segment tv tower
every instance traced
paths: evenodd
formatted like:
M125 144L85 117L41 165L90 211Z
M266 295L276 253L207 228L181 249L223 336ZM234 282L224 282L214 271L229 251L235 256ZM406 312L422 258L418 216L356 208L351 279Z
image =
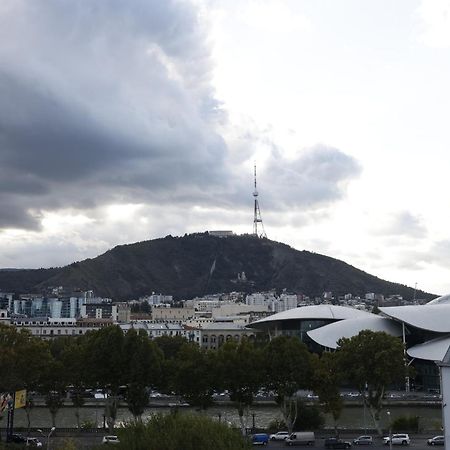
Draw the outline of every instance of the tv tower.
M256 163L254 166L254 190L253 194L254 200L254 210L253 231L253 235L257 237L267 238L266 232L265 232L263 223L260 211L258 199L257 183L256 176ZM263 232L258 232L258 223L262 224L260 227Z

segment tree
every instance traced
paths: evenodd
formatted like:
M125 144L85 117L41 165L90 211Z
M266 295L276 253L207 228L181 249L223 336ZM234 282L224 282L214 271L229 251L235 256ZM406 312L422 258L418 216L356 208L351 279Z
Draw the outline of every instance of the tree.
M149 339L148 335L144 330L138 333L132 329L127 332L124 342L124 346L125 364L123 368L124 372L124 379L127 385L127 392L126 397L128 408L133 415L135 419L139 419L148 403L148 387L153 387L159 384L161 375L161 365L163 357L162 351Z
M12 393L20 389L25 389L30 392L36 390L42 381L45 370L51 359L48 343L40 339L33 337L28 330L18 330L17 328L0 324L0 394L5 392ZM31 410L33 405L32 400L28 397L25 410L27 416L28 426L28 430L31 426Z
M214 403L212 396L218 385L217 378L217 374L216 353L199 348L196 344L190 343L185 343L180 349L174 364L171 366L173 370L170 383L173 390L193 406L205 410Z
M244 436L247 424L247 420L244 420L244 413L246 412L246 418L248 419L249 408L253 402L254 396L261 387L263 380L263 368L264 368L262 351L256 348L248 340L243 340L240 344L230 341L221 346L218 352L218 366L221 377L221 387L229 391L230 400L234 403L237 409L241 426L241 430Z
M84 405L85 401L83 393L87 386L86 381L88 377L86 364L85 363L87 356L86 339L82 337L75 338L59 339L60 343L62 346L58 354L58 358L62 363L66 373L65 378L70 388L70 394L73 406L75 407L75 414L77 422L77 427L80 428L80 408Z
M105 408L105 415L110 432L112 433L117 418L118 400L118 395L120 386L125 385L124 369L126 362L124 351L124 336L122 330L117 326L109 326L96 331L90 332L85 336L87 349L86 358L86 366L89 376L88 380L89 384L103 390L107 396Z
M343 406L343 402L340 393L340 387L343 380L343 374L339 367L337 353L324 352L320 358L314 358L313 383L313 390L318 396L324 412L332 414L336 435L337 433L337 422L341 414Z
M359 392L369 410L379 434L383 433L380 427L380 413L382 409L382 401L386 387L402 379L406 374L406 369L404 361L404 348L402 343L399 339L384 332L375 332L368 330L363 330L358 335L351 338L343 338L338 341L339 347L337 353L340 370L344 373L346 378Z
M152 416L145 424L141 422L134 422L118 430L120 444L116 445L117 449L136 450L212 450L242 450L251 448L250 443L231 428L208 417L196 415L174 413L176 414L156 415Z
M153 342L160 348L164 355L164 359L172 359L176 357L180 349L183 345L187 343L186 337L178 336L171 336L163 335L163 336L155 338Z
M311 355L304 344L296 337L280 336L270 341L264 349L264 359L266 370L264 384L266 390L275 392L276 401L279 406L289 432L292 432L298 411L298 405L295 396L296 392L300 389L311 387L312 369L312 364Z

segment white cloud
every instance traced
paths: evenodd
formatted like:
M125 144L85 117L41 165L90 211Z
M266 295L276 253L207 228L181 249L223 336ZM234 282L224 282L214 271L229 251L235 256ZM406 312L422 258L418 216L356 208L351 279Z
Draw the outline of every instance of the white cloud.
M450 48L450 0L422 0L420 5L417 10L420 23L420 29L418 32L418 41L431 47L440 48Z

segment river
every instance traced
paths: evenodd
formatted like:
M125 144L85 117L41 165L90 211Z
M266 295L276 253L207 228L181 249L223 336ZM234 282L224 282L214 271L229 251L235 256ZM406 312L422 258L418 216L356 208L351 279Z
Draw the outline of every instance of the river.
M381 422L383 427L387 429L388 425L386 410L390 410L392 420L402 416L419 416L419 427L424 430L439 430L441 426L441 420L442 414L440 405L431 405L417 406L391 405L384 408L381 414ZM344 407L339 423L339 428L358 429L373 428L373 423L368 412L360 405L353 405ZM248 426L252 427L253 415L256 427L264 428L268 426L270 422L281 419L281 414L276 405L255 405L250 411L248 418ZM232 406L224 405L217 405L207 410L206 414L219 420L238 425L238 416L236 411ZM56 418L56 428L65 428L76 427L75 408L66 406L60 409ZM31 413L31 427L51 427L51 416L48 409L44 407L34 407ZM100 427L103 422L103 407L84 407L80 409L80 422L88 421L92 423L97 423ZM25 427L27 423L26 415L24 410L17 410L15 416L15 427ZM166 413L170 412L170 407L146 408L144 418L156 413ZM118 422L126 421L132 418L127 408L121 407L118 410ZM333 428L332 418L325 414L325 428ZM195 412L195 408L183 407L179 409L183 411ZM6 417L0 423L2 427L6 426Z

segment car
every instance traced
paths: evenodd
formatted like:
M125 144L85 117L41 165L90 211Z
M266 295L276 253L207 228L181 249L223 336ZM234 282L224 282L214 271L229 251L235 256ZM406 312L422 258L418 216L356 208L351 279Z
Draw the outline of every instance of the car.
M428 445L444 445L445 443L445 437L443 436L435 436L435 437L428 439L427 442Z
M288 446L305 445L310 446L314 446L315 444L315 436L314 432L308 431L305 431L301 432L294 432L290 435L288 439L285 440L285 444Z
M409 445L410 443L410 439L408 434L393 434L392 437L392 445ZM385 445L389 445L389 444L391 440L389 436L388 437L384 437L383 440Z
M32 437L30 438L26 438L26 446L31 447L41 448L43 446L41 441L39 439Z
M9 442L17 443L22 444L26 443L27 439L23 436L20 434L18 434L14 433L16 434L11 434L8 439Z
M278 432L270 435L270 440L275 441L281 441L286 440L289 436L289 432L287 431L280 431Z
M102 440L102 444L119 444L120 442L117 436L113 435L108 435L110 436L104 436Z
M257 433L252 435L252 444L255 445L267 445L269 441L269 435L265 433Z
M366 435L362 435L364 436L360 436L353 440L353 444L358 445L371 445L373 444L373 440L372 436Z
M326 438L324 444L325 448L330 449L347 449L351 447L351 442L342 440L334 437L330 437L332 438Z

